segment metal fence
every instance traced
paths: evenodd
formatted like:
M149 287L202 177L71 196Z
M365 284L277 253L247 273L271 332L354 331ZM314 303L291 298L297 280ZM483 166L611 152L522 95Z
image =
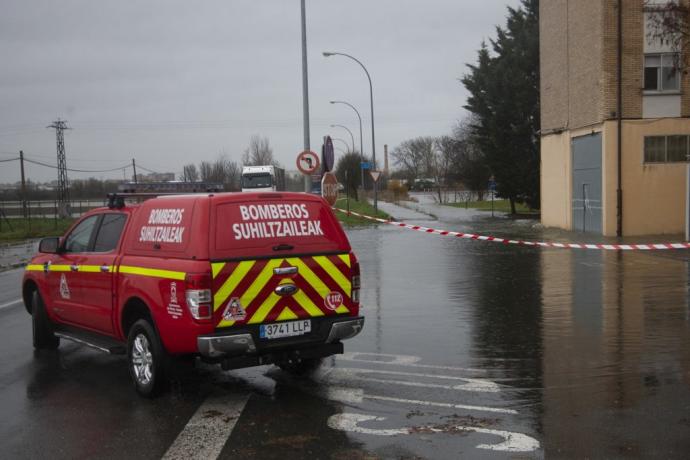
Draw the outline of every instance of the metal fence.
M13 219L21 218L34 219L40 218L42 219L59 217L59 210L57 201L43 200L38 201L27 201L24 203L20 201L0 201L0 218ZM101 199L70 200L70 213L71 217L78 217L91 209L104 206L106 205L106 200Z

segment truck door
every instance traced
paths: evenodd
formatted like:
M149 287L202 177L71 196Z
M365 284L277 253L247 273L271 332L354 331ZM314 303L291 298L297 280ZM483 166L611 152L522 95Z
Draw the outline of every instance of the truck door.
M127 218L125 213L110 212L103 214L93 239L93 245L89 252L84 254L83 263L79 268L81 275L81 300L78 306L80 312L78 316L79 324L90 329L106 334L112 334L114 330L112 311L114 303L114 270L117 261L119 244Z
M78 323L79 307L81 300L80 291L83 273L78 270L84 262L84 253L89 250L100 215L92 215L84 219L75 226L66 237L59 253L55 255L49 267L48 284L50 302L56 315L68 322Z

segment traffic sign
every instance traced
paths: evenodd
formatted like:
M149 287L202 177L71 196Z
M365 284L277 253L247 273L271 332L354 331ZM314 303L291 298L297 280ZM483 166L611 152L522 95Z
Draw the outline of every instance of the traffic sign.
M334 173L326 172L323 176L321 183L321 193L323 198L332 206L334 206L337 200L338 194L338 181Z
M323 153L323 159L322 157L325 172L332 171L334 164L334 150L332 140L330 136L325 136L324 140Z
M381 172L379 171L370 170L369 172L374 182L377 182L381 174Z
M365 170L371 169L371 163L367 162L361 162L361 168Z
M296 163L298 168L302 173L306 175L310 175L315 172L319 168L320 164L319 157L315 152L306 150L302 152L298 155Z

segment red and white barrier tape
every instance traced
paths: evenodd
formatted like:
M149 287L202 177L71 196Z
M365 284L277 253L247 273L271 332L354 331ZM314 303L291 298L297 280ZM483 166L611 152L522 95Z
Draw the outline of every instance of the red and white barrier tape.
M659 250L682 249L690 249L690 242L680 243L629 244L595 244L573 243L540 242L506 239L498 237L450 231L440 230L416 225L412 225L401 222L391 221L337 208L334 209L347 215L351 215L378 222L417 231L444 236L450 236L467 239L515 245L541 247L571 249L587 249L619 251L642 250Z

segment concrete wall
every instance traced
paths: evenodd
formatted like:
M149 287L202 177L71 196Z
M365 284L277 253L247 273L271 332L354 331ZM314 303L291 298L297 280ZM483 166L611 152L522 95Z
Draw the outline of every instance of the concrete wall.
M644 164L644 135L657 135L690 134L690 119L662 119L653 121L628 121L623 124L623 226L624 235L677 234L684 233L685 224L686 194L685 189L686 165L682 163L656 164ZM612 128L616 124L611 122Z
M572 170L570 150L570 132L559 133L541 137L541 221L544 226L571 229L571 192Z

